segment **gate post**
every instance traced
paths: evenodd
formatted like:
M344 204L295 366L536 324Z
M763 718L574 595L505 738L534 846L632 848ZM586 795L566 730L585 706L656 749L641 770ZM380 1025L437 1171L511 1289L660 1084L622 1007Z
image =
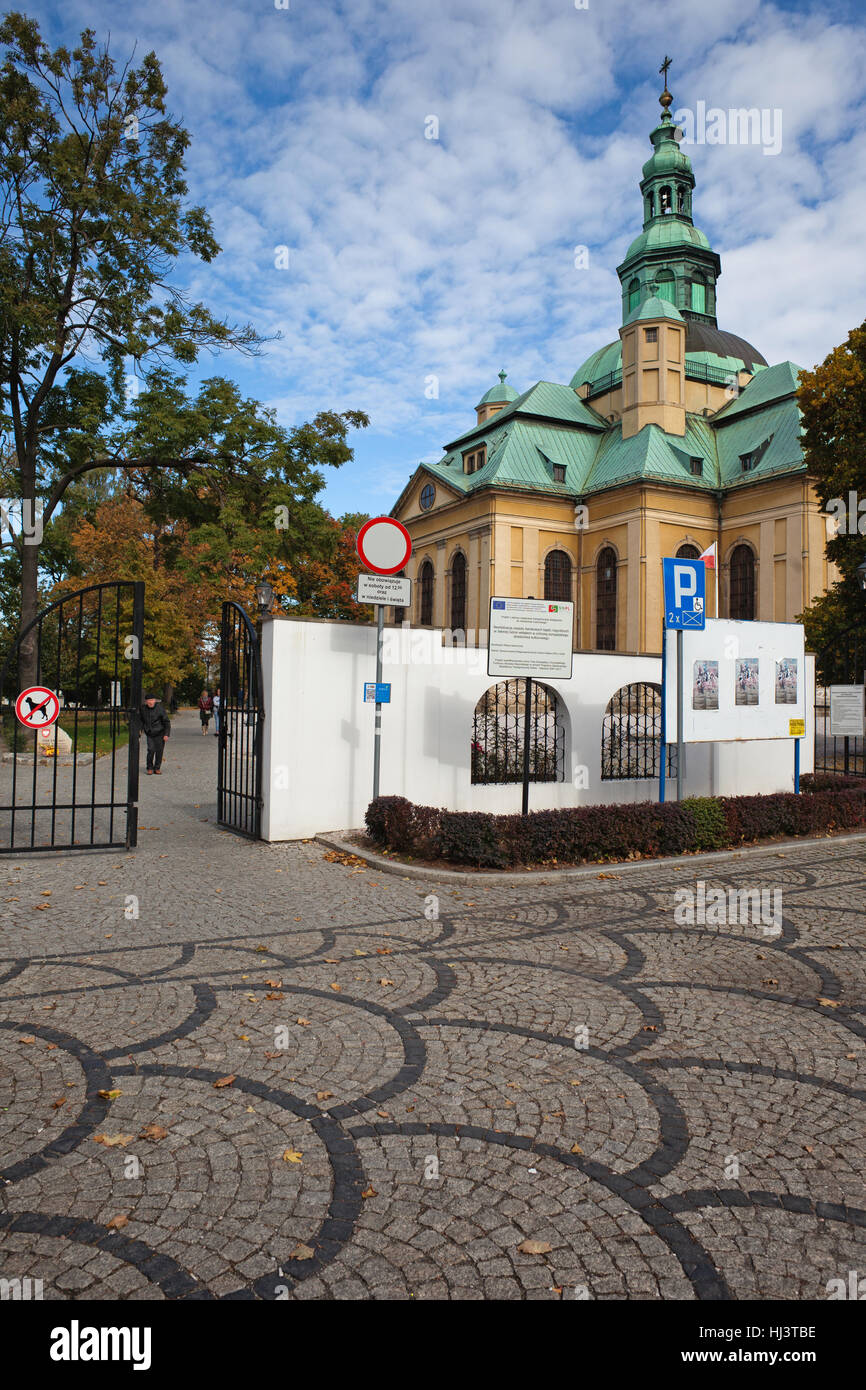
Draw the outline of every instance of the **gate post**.
M140 712L142 700L142 655L144 612L144 581L135 581L133 589L133 622L129 704L129 715L127 813L126 849L134 849L137 845L139 780L140 776Z

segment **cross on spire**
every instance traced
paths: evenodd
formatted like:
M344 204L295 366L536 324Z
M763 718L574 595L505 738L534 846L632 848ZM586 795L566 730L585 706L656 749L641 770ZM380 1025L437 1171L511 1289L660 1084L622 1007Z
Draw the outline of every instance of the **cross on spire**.
M666 55L658 72L664 76L665 89L667 87L667 76L668 70L672 63L672 60L668 57Z

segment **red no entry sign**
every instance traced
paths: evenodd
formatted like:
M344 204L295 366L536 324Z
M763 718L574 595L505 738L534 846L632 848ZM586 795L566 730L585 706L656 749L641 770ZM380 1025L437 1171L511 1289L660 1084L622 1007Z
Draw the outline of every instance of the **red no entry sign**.
M26 689L17 697L15 708L16 716L22 724L31 729L41 729L51 725L57 720L59 713L59 702L54 692L44 687L35 686Z
M408 531L399 521L387 516L381 516L367 521L359 531L357 539L357 551L362 562L368 570L380 574L395 574L405 566L411 556L412 544Z

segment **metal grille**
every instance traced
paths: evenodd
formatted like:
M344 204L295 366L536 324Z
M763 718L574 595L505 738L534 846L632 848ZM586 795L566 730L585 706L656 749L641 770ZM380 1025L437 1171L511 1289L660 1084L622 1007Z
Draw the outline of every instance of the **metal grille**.
M524 741L526 710L526 681L518 679L502 681L487 690L475 707L471 753L471 780L473 784L522 783L524 775ZM564 781L565 732L560 703L555 693L533 680L530 701L529 781L534 782Z
M570 556L564 550L554 550L546 557L544 575L544 596L546 600L555 601L571 601L572 573L572 566Z
M866 776L866 741L861 737L850 736L842 737L830 735L829 686L835 684L866 684L866 627L859 625L841 634L816 657L815 726L815 747L814 766L816 772L858 776Z
M466 621L466 560L462 552L458 552L453 558L451 573L451 628L453 632L465 631Z
M221 700L219 715L218 773L217 799L219 824L252 838L260 838L262 801L262 745L264 712L260 645L253 623L243 608L233 601L226 601L222 607L220 676Z
M608 702L603 721L601 763L603 780L628 780L657 778L659 771L659 755L662 733L662 706L660 685L640 682L620 688ZM675 745L668 745L666 753L666 777L676 777L677 751Z
M677 558L689 560L695 560L700 558L700 552L697 547L687 542L679 548L677 552Z
M596 650L614 650L616 645L617 564L614 550L610 547L605 547L599 555L597 563L597 605Z
M733 551L730 562L730 618L736 620L755 620L755 562L752 550L747 545L738 545Z
M434 571L431 561L426 561L422 564L419 576L419 624L424 625L432 625L433 616Z
M142 640L143 636L144 584L140 582L114 582L89 587L70 594L41 611L20 634L0 672L0 743L7 750L0 765L0 854L43 850L134 848L137 843ZM22 684L53 690L60 707L54 724L31 730L17 720L14 707ZM26 669L20 658L24 639L32 638L34 666Z

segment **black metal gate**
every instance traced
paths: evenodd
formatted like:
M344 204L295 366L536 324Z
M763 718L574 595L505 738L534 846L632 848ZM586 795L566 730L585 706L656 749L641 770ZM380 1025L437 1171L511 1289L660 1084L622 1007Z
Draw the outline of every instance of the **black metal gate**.
M859 624L842 633L816 657L815 722L815 772L847 775L866 776L866 741L861 737L850 736L842 737L830 735L830 705L829 686L837 684L863 685L866 668L866 626Z
M144 583L120 581L91 586L68 595L44 609L20 634L0 671L0 853L78 849L134 848L137 842L140 712L141 705ZM22 704L23 715L43 722L30 729L15 715L23 678L29 687L39 686L55 695L59 712L54 723L44 723L56 706L46 699L44 712ZM32 670L21 670L21 644L35 628L35 664Z
M253 838L260 838L262 802L262 747L264 712L260 643L253 623L243 608L233 601L226 601L222 608L221 628L219 734L218 753L218 824Z

